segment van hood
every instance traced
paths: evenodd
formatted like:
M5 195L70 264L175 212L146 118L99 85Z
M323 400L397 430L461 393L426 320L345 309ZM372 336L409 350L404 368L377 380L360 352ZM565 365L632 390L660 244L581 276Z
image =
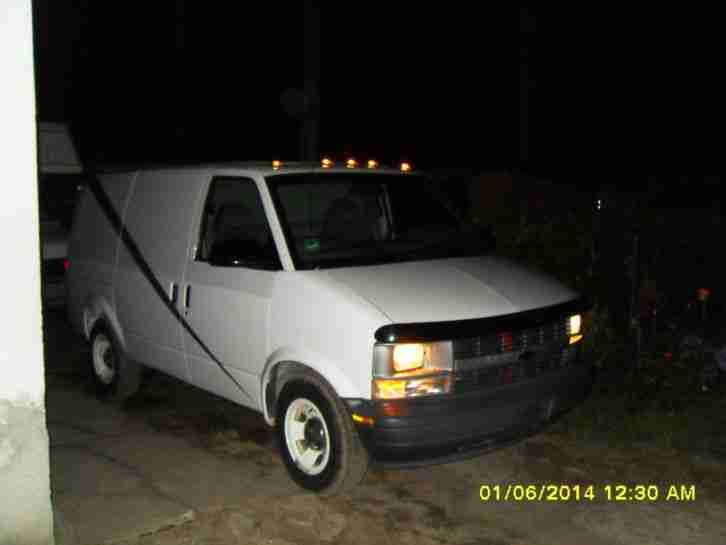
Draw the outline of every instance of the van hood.
M549 276L525 268L506 259L494 257L476 257L399 263L365 267L330 269L323 271L331 278L365 299L395 323L431 322L483 318L529 310L557 304L575 298L577 294Z

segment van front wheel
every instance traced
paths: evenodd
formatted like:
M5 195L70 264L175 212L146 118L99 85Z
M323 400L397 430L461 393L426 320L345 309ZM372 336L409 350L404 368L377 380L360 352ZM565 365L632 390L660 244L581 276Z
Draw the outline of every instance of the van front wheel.
M91 334L91 369L98 396L102 399L110 401L121 401L133 395L139 389L141 372L140 365L127 358L111 329L104 320L99 320Z
M353 425L349 412L328 384L316 375L306 375L289 383L284 387L279 400L277 418L277 428L278 442L287 471L295 482L304 489L327 494L334 494L350 490L362 480L368 467L368 456Z

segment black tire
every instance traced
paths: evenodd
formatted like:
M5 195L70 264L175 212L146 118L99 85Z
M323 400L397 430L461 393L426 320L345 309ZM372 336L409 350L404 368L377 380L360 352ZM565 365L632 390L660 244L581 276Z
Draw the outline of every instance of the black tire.
M301 487L307 490L328 495L343 493L355 487L365 476L369 463L368 454L361 442L348 410L327 382L321 377L311 372L296 372L294 377L289 377L280 395L277 406L277 417L276 434L280 450L286 469L293 480ZM308 450L316 451L315 438L308 442L308 432L317 439L321 426L327 434L327 441L320 439L327 447L319 449L318 464L314 468L301 461L300 450L308 451L307 445L311 442L315 445ZM286 431L286 422L304 422L305 439L295 442L292 434ZM295 420L296 411L304 407L311 409L312 417L306 417L302 420ZM317 424L316 419L323 421Z
M113 331L104 320L100 319L95 325L90 336L91 345L90 350L90 367L97 394L100 399L108 401L122 401L130 397L138 391L140 384L141 368L139 364L128 359Z

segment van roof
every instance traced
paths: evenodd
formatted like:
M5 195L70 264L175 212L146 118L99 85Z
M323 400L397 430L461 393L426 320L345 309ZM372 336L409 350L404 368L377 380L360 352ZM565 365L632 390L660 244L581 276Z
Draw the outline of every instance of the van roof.
M248 161L246 162L227 162L192 164L155 164L127 165L115 167L111 166L104 166L96 169L97 172L104 174L143 171L213 171L234 174L253 174L265 176L291 174L316 173L322 172L329 173L370 173L401 174L401 170L396 168L381 166L374 168L368 168L364 166L353 168L348 168L341 162L325 168L318 162L281 162L281 166L274 168L271 161Z

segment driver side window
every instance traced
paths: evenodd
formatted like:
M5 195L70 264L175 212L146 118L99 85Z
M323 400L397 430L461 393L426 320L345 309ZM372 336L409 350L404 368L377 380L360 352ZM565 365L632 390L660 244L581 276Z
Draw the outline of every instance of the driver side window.
M279 261L263 207L254 181L242 178L215 178L211 184L204 209L196 259L217 266L247 266L253 268L273 268Z

